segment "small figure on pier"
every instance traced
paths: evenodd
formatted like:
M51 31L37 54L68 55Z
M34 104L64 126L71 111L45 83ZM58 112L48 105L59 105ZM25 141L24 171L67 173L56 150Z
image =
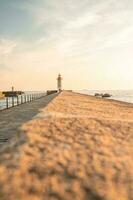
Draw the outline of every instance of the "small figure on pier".
M57 80L57 88L59 92L62 90L62 79L61 74L59 74Z

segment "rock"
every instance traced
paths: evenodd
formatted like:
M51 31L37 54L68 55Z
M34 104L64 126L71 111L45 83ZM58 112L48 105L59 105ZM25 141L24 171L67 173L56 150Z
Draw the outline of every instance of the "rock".
M112 96L113 95L111 95L107 93L106 93L102 95L102 98L108 98Z
M101 97L105 94L99 93L95 93L95 96L97 97Z

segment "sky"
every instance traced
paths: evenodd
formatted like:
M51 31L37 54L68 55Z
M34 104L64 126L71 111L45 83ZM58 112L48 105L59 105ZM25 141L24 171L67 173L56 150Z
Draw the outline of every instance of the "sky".
M10 90L12 85L18 90L37 90L56 89L56 79L59 73L61 73L63 78L63 89L103 89L107 90L112 89L124 89L133 90L133 5L133 0L127 0L62 0L0 0L0 90Z

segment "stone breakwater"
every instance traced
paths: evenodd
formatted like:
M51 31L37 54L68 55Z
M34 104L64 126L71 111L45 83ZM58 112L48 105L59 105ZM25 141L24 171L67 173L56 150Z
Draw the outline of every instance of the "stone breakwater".
M133 105L111 100L105 100L94 97L64 91L51 102L32 120L24 124L19 131L18 136L3 148L0 153L0 200L87 200L133 200Z

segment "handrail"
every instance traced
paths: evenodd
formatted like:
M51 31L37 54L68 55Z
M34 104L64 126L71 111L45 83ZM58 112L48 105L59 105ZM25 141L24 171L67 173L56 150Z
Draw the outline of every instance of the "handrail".
M9 97L4 97L1 101L0 99L0 111L4 110L17 106L27 103L28 103L37 99L39 99L47 95L45 94L47 93L42 92L44 93L36 93L22 94L17 96ZM3 105L2 107L1 105L2 103Z

